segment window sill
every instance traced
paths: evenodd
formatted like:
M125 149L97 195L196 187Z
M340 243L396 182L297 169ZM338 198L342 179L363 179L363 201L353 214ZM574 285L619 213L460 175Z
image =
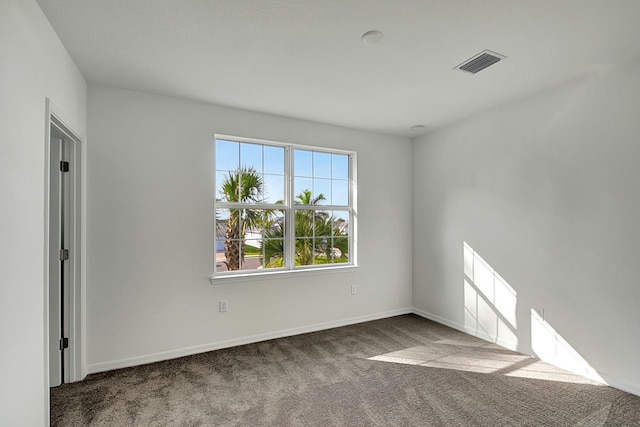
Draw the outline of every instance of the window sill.
M345 265L345 266L305 269L272 271L268 272L222 275L209 277L212 285L221 285L231 283L253 281L260 281L280 279L292 277L320 275L342 273L348 273L358 271L359 267L356 265Z

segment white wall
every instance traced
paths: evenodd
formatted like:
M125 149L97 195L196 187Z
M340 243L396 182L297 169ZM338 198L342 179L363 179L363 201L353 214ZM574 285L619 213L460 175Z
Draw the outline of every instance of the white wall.
M35 426L47 424L49 415L48 388L45 373L44 267L45 97L49 97L65 114L77 132L85 133L86 115L86 84L35 1L29 0L0 0L0 142L2 148L0 174L0 195L2 207L0 211L0 341L2 345L0 352L0 426Z
M425 315L480 336L491 339L604 381L640 395L640 340L636 339L640 326L640 294L638 262L640 258L640 115L640 62L623 68L594 71L581 79L424 136L414 142L413 158L414 194L414 305ZM468 245L466 264L462 247L465 241ZM543 321L533 310L545 311Z
M411 144L408 139L386 136L121 89L89 85L88 215L87 247L87 354L90 372L151 361L262 338L405 312L411 309L411 195ZM280 276L269 280L253 279L212 286L209 279L213 272L213 136L214 132L279 141L354 150L358 152L359 216L359 270L319 275ZM229 312L218 314L218 299L229 300ZM358 294L350 295L350 284L358 283Z

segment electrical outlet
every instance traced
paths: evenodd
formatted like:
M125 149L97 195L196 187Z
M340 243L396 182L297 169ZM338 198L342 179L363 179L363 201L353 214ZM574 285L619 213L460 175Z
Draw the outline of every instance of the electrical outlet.
M357 294L357 285L353 284L351 286L351 294Z
M219 312L223 313L228 311L228 300L219 300Z

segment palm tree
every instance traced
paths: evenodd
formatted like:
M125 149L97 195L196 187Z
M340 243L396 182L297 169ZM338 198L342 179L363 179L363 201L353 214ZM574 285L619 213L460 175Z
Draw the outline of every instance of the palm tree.
M229 271L241 269L245 256L245 235L248 230L260 227L263 221L262 211L255 209L230 209L230 215L226 222L225 239L225 263ZM221 201L229 203L237 202L248 203L261 201L264 189L262 177L253 167L243 167L228 173L220 187Z
M260 250L263 254L263 258L262 262L265 267L283 267L284 265L284 222L282 217L265 227L264 239L261 242Z
M320 263L322 258L330 263L337 261L348 261L348 238L343 224L337 221L325 211L314 209L296 209L295 214L295 259L296 265L308 265ZM284 221L277 221L265 228L265 239L262 244L265 265L275 267L284 265L284 248L283 244L284 228ZM320 194L314 198L311 191L307 189L296 196L295 205L317 205L326 199L324 195Z

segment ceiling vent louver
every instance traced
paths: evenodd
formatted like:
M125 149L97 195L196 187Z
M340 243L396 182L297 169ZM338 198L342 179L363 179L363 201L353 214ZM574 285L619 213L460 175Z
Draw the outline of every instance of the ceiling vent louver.
M506 58L506 56L487 50L486 50L470 58L454 68L462 71L470 73L475 74L484 69Z

